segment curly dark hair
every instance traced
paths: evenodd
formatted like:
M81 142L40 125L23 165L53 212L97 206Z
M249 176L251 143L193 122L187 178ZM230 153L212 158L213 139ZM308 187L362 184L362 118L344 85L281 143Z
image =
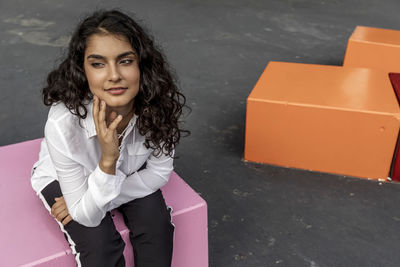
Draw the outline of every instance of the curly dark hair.
M87 117L87 110L84 103L93 99L83 67L86 42L92 34L103 34L108 33L126 37L137 53L138 57L140 73L140 80L139 91L134 100L135 113L138 117L137 126L140 134L146 136L145 147L154 149L156 156L161 152L171 155L182 134L190 132L179 128L178 121L186 101L185 97L179 90L176 84L177 80L160 49L155 45L151 36L136 22L129 16L117 10L99 10L84 19L79 23L70 40L67 56L56 69L50 72L47 78L47 86L42 89L43 103L48 106L60 101L64 103L71 113L79 117L79 121Z

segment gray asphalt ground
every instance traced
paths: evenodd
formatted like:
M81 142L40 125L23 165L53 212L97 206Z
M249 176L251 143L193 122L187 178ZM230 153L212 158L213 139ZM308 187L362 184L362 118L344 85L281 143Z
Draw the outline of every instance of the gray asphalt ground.
M243 162L246 99L266 65L270 60L336 65L342 65L347 40L356 25L400 29L400 2L396 0L383 1L373 0L332 0L200 1L196 0L180 1L46 1L0 0L0 130L0 146L42 137L48 109L41 102L40 92L47 74L62 55L70 34L80 17L94 9L116 7L135 13L152 32L180 78L180 85L193 111L185 117L185 127L192 131L191 136L183 139L177 150L176 171L207 201L209 210L209 244L210 266L308 266L312 267L335 266L400 266L399 240L400 236L400 184L384 183L334 175Z

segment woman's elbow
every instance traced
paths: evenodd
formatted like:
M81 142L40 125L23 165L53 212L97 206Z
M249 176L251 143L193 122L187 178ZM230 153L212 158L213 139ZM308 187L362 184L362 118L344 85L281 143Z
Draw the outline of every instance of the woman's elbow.
M163 186L167 184L169 180L173 170L173 168L172 168L168 170L164 170L162 174L160 172L160 176L162 179L162 185L160 186Z
M165 168L165 167L161 169L158 169L156 172L161 178L167 182L168 182L169 179L174 168L173 167L172 165L171 167Z
M76 213L71 216L73 220L74 221L84 226L89 227L95 227L99 226L102 220L105 216L105 214L82 214Z

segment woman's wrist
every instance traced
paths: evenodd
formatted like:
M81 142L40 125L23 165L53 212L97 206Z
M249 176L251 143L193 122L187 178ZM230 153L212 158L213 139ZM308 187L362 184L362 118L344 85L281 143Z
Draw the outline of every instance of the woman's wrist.
M105 159L101 158L99 162L99 166L102 171L108 174L115 175L116 171L116 160Z

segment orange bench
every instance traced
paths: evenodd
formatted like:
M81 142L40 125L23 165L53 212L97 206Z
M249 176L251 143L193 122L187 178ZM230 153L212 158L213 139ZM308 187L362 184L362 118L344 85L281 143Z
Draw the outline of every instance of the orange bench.
M247 100L245 150L244 159L250 161L331 173L374 179L387 179L398 136L400 111L395 94L391 85L387 72L363 68L344 68L336 66L328 66L294 63L270 62L258 81Z
M345 55L343 66L348 67L360 67L381 69L390 72L400 72L400 31L394 30L376 28L360 26L357 26L350 38L349 38Z

